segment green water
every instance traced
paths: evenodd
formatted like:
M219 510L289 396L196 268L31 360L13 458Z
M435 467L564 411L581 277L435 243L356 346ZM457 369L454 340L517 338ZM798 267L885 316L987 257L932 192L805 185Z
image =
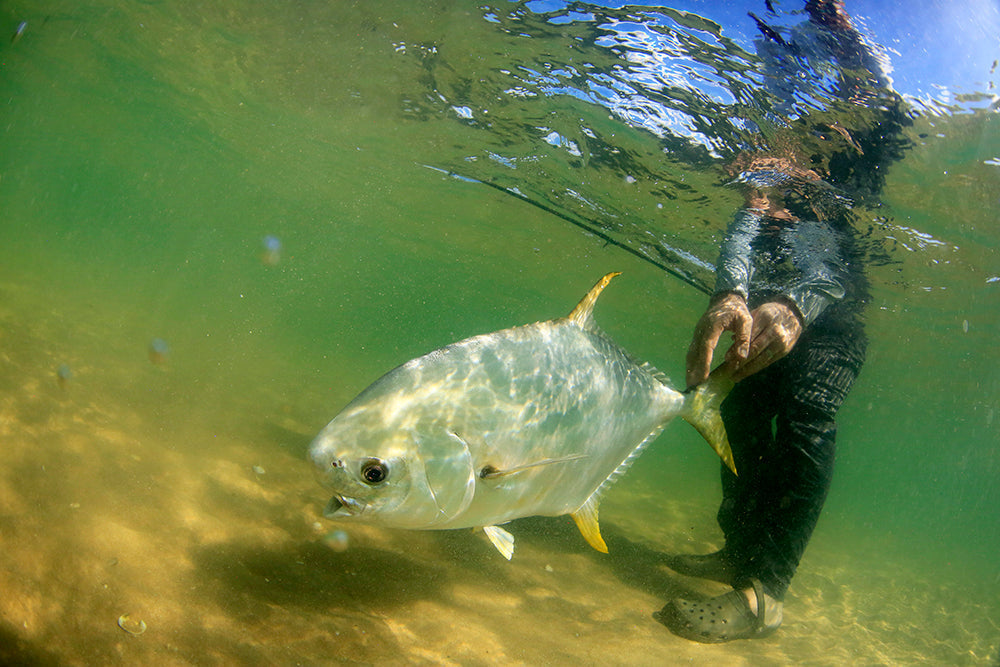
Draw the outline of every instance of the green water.
M983 161L1000 157L1000 130L995 112L916 120L910 133L917 145L889 173L882 209L865 213L891 219L889 264L871 267L870 360L839 418L837 477L819 529L793 586L782 633L761 646L702 647L675 638L648 618L666 595L646 551L716 547L717 461L686 426L673 426L608 497L601 517L615 556L602 562L562 520L525 520L510 571L478 536L358 530L346 555L315 546L332 526L314 527L325 499L303 456L310 437L367 384L398 363L465 336L565 314L601 274L624 271L600 303L598 321L623 347L679 380L690 332L705 303L704 294L657 266L570 223L583 215L550 196L556 215L501 190L448 176L465 164L475 178L505 171L466 159L505 144L502 135L463 121L441 98L471 100L502 63L531 62L578 42L517 39L495 28L475 3L103 3L93 6L50 2L0 8L4 31L29 21L20 39L0 44L0 232L0 559L7 592L0 615L0 654L48 663L201 664L357 662L473 663L621 659L622 646L641 646L645 663L668 655L702 664L865 663L988 664L1000 647L1000 447L1000 381L995 346L1000 334L1000 169ZM545 117L521 117L539 108L492 102L496 123L543 125L575 138L582 123L616 139L631 162L660 170L655 190L608 165L580 187L605 210L648 221L705 262L738 201L710 168L662 153L655 139L581 100L553 97ZM565 184L580 178L574 162L555 148L528 172ZM114 625L118 613L145 613L148 634L131 638ZM470 637L455 639L426 618L470 619ZM261 260L265 235L281 238L281 260L272 266ZM151 364L147 348L154 337L170 344L166 363ZM506 636L498 627L513 611L526 626ZM520 188L537 202L550 191L536 179ZM62 363L73 373L61 387L55 372ZM548 564L567 579L543 582Z

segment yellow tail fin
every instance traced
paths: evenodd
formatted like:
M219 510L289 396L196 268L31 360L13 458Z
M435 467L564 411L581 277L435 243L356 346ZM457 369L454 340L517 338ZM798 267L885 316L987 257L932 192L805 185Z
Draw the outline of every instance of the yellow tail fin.
M721 367L715 370L704 383L685 391L686 399L682 417L696 428L731 471L737 474L731 449L719 409L722 402L735 384L728 369Z

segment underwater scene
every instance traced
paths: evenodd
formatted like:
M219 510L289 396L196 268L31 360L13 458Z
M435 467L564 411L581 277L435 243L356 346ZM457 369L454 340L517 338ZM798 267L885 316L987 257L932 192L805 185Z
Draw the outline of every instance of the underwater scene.
M686 0L670 4L561 1L197 2L165 0L0 3L0 541L0 663L26 665L490 665L1000 665L1000 96L1000 5L995 1ZM667 554L707 554L722 549L720 460L695 429L676 418L599 491L604 554L566 512L525 512L486 536L481 521L401 527L344 513L363 503L332 487L320 433L363 390L393 368L462 339L536 322L580 322L604 335L674 395L686 389L686 354L721 274L716 264L738 210L766 210L774 231L790 220L829 222L850 256L834 267L845 280L813 287L832 301L853 298L868 342L864 368L836 416L836 467L823 510L784 598L782 626L767 637L712 643L677 636L653 615L675 598L710 598L731 589L669 568ZM528 479L558 494L567 482L544 474L567 466L587 470L591 455L569 445L512 467L477 466L467 483L501 486ZM590 311L574 309L602 275L619 272ZM370 487L386 481L381 457L359 464ZM610 410L579 415L603 428L630 418ZM466 453L480 444L466 432L446 432ZM556 362L575 369L583 359L548 348ZM832 242L818 231L807 251L822 254ZM509 561L495 544L506 532L515 540ZM720 364L732 338L724 332L714 359ZM470 491L434 501L469 504ZM521 407L534 414L553 407L542 400Z

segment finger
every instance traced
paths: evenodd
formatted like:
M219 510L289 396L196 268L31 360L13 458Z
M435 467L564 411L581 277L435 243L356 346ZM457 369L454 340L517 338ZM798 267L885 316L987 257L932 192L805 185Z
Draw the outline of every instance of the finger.
M752 353L747 362L739 368L733 376L734 380L738 381L763 370L786 355L777 345L772 344L754 353Z
M751 313L752 323L750 327L748 350L746 356L748 361L759 356L763 350L767 349L774 341L773 322L766 312L761 308L757 308Z
M701 336L700 326L689 348L686 359L686 378L687 386L691 387L701 383L708 377L712 358L719 339L724 329L717 325L711 327Z
M733 330L733 344L731 348L734 352L735 357L743 361L748 356L753 334L753 318L746 314L740 314Z
M767 336L762 335L754 339L750 346L745 360L745 364L756 363L769 348L770 341Z
M713 370L711 371L710 375L717 375L725 377L727 376L735 381L736 370L741 366L739 362L733 361L726 359Z
M758 308L751 313L752 323L750 329L750 347L758 351L767 345L766 335L770 329L772 322L770 318Z
M743 347L735 340L726 353L724 359L726 362L732 364L734 368L738 367L746 362L748 358L748 350L740 349Z
M739 366L746 361L750 353L754 320L749 313L735 313L734 320L729 328L732 332L733 336L733 341L725 356L725 360L733 365L734 368Z
M708 376L712 355L715 348L705 345L699 345L697 349L692 348L689 352L687 359L686 372L686 382L688 387L692 387L704 381Z
M738 368L732 376L734 381L740 381L760 371L767 365L760 355L756 355L740 366Z
M781 325L767 324L755 336L751 344L748 357L755 357L761 354L766 350L770 351L773 362L789 353L798 335Z

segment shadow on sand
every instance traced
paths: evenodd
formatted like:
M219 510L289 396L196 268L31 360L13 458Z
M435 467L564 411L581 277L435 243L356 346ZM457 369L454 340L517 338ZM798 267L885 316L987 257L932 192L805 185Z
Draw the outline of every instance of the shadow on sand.
M0 628L0 665L16 665L28 667L38 667L60 664L55 656L46 652L42 649L23 639L7 624L2 624Z
M583 539L571 521L548 517L531 517L518 520L510 529L526 543L530 541L533 546L560 554L588 554L597 562L607 567L624 584L666 601L678 597L705 597L710 594L716 594L719 584L690 578L676 573L667 566L667 554L628 537L612 523L602 525L602 534L608 547L608 554L602 554L592 549Z
M312 611L339 609L360 611L385 609L433 596L447 576L445 568L433 568L397 553L362 547L353 548L342 554L336 554L319 542L303 542L272 550L258 545L225 544L203 548L194 556L207 580L215 581L220 606L236 616L253 615L274 605Z
M395 609L424 599L440 597L439 589L447 574L443 568L429 567L402 554L359 546L338 554L321 543L309 541L272 548L258 544L232 543L202 547L192 554L203 582L200 595L209 596L228 619L226 629L192 626L185 645L209 647L223 655L237 655L248 664L271 664L286 660L288 655L320 657L330 664L383 664L399 659L401 648L385 620Z

